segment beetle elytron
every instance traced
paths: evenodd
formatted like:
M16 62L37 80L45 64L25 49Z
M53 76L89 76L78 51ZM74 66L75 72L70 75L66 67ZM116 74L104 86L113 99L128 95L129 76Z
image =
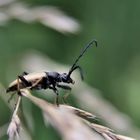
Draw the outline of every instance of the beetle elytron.
M21 95L20 90L25 88L33 90L33 89L37 90L44 89L52 89L57 96L56 97L56 104L59 105L58 98L59 93L57 88L63 88L61 89L71 90L71 87L67 85L61 84L60 83L74 84L74 80L70 77L74 70L79 69L82 81L83 79L83 75L81 67L78 65L77 64L77 63L79 60L87 50L89 47L93 46L93 44L94 42L97 48L97 41L95 40L93 40L86 46L85 47L77 58L74 63L70 69L68 73L63 73L61 74L57 72L43 72L29 73L25 72L21 75L18 76L17 79L10 84L6 91L7 93L10 92L17 91L19 95Z

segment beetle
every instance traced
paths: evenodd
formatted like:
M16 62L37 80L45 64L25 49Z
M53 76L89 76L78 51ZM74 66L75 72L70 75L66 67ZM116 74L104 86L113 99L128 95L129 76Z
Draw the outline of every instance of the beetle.
M67 90L71 90L71 87L68 85L64 85L64 83L69 84L73 84L75 83L73 79L71 78L71 74L77 69L79 69L81 78L82 80L84 79L83 75L82 68L78 65L77 64L81 57L82 57L89 47L93 46L94 42L96 47L97 47L97 42L94 38L89 44L84 47L80 54L74 62L70 69L68 73L61 73L63 74L56 72L37 72L31 73L23 72L23 74L17 76L17 79L12 82L9 86L6 91L7 93L17 91L17 92L20 96L21 94L20 90L26 88L32 90L49 89L53 90L56 95L56 104L59 105L58 97L59 95L58 88L61 88Z

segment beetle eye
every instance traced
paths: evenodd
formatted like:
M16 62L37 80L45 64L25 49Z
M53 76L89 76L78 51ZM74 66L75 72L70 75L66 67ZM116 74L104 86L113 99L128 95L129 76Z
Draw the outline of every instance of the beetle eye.
M67 83L71 83L74 84L74 81L69 77L67 73L63 73L61 76L63 82Z
M67 74L65 73L63 73L63 79L67 80Z
M68 78L67 73L63 73L61 76L62 81L67 83L68 82Z

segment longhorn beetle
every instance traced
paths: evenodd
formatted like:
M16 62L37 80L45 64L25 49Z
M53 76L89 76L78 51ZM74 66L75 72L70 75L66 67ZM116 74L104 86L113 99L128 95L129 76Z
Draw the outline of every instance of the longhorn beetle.
M71 87L67 85L61 84L60 83L74 84L74 80L71 78L71 74L77 69L79 69L81 78L83 81L83 73L81 67L78 65L77 64L80 59L84 54L87 50L89 48L95 43L96 48L97 46L97 42L96 40L92 40L88 45L84 47L80 54L74 62L70 69L68 73L63 73L61 74L57 72L39 72L31 73L23 72L23 74L18 76L17 79L10 84L6 91L7 93L10 92L17 91L18 94L21 95L20 90L25 88L33 90L33 89L37 90L44 89L49 89L53 90L56 95L56 104L59 105L59 103L58 99L59 93L57 88L63 88L61 89L71 90Z

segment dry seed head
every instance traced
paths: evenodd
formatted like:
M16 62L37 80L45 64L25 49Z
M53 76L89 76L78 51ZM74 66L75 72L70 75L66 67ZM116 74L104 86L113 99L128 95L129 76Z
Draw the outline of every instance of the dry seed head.
M13 140L16 136L18 138L19 137L20 125L20 120L18 116L19 115L14 115L16 116L13 116L8 128L7 133L9 137L9 140Z

